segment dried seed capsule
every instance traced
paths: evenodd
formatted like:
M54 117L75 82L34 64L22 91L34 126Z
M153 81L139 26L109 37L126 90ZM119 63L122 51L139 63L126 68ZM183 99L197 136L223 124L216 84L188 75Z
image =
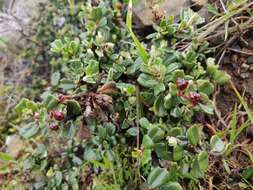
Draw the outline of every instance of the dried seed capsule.
M177 88L182 91L186 89L188 87L189 81L187 80L182 79L178 78L176 81Z

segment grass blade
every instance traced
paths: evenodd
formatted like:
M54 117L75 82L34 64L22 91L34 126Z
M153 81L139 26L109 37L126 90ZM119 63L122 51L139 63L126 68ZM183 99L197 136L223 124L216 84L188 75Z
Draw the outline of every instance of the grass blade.
M232 81L230 81L230 84L236 95L240 101L244 108L252 124L253 124L253 117L252 112L249 108L247 104L244 100L243 98L238 91Z
M236 104L232 115L231 125L230 138L230 143L233 145L235 141L236 135L236 131L237 117L236 118L237 110L237 106Z
M145 63L149 62L148 61L149 56L147 51L145 49L141 44L136 36L132 30L132 0L129 0L127 16L126 24L132 38L133 38L134 42L136 45L140 56L144 62Z
M237 130L235 136L236 139L243 131L245 129L249 126L249 121L251 120L248 120L242 124Z

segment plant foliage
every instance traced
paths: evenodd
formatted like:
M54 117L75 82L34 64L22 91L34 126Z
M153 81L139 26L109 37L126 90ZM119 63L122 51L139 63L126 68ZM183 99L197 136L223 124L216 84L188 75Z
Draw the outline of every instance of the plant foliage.
M17 183L21 189L90 189L104 190L109 189L137 189L151 188L173 190L181 190L186 186L190 189L198 189L199 180L203 178L208 166L208 156L207 151L211 149L220 150L220 143L218 138L213 138L210 145L202 130L203 126L198 119L199 114L213 114L213 104L210 98L216 84L224 84L230 79L229 75L218 69L213 58L209 57L208 43L198 44L194 32L195 26L202 19L189 10L182 12L179 23L175 24L174 17L163 18L159 25L155 25L155 32L146 37L145 43L139 41L132 28L132 2L129 0L129 9L127 15L123 5L118 0L108 1L102 1L98 4L69 1L65 3L60 0L53 0L47 9L43 19L39 24L36 38L43 47L50 62L51 72L51 84L40 97L41 101L22 99L15 109L17 116L23 122L17 127L20 135L24 138L28 145L16 161L4 153L0 153L1 169L2 174L12 173L14 177L7 180L2 186L12 190ZM191 45L181 52L172 46L185 37L192 39ZM15 175L16 172L26 177ZM126 27L124 22L126 17Z

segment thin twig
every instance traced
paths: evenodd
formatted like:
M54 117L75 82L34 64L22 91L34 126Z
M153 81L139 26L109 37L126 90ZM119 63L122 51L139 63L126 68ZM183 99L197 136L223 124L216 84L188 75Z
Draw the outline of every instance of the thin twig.
M231 48L228 48L226 49L234 52L243 54L247 55L251 55L249 56L253 55L253 53L243 51Z
M237 23L233 17L231 17L231 19L237 27L239 30L240 32L241 30L240 25ZM220 2L225 13L227 13L227 10L223 1L224 0L220 0Z
M214 111L218 118L218 119L224 126L225 127L227 128L228 127L224 120L221 116L221 114L216 105L216 98L220 91L219 86L217 90L214 94L213 97Z
M139 87L140 86L136 85L136 118L137 134L137 148L139 151L140 145L140 130L139 126L140 114L140 92Z
M137 151L141 150L140 149L140 129L139 125L140 117L140 92L139 85L137 84L135 85L136 89L136 119L137 135L137 140L136 138L137 144ZM139 179L139 184L141 187L141 176L140 169L141 161L139 156L138 155L137 162L138 171Z
M229 12L226 14L211 22L207 24L195 32L200 33L197 39L200 42L212 33L221 25L230 18L237 14L241 13L249 7L253 5L253 2L247 4L241 8L237 9L233 12ZM204 32L201 32L202 31Z
M220 56L219 60L219 64L220 64L225 54L226 49L233 43L234 43L235 39L236 41L240 35L239 33L237 34L232 37L227 41L222 49L217 53L217 57Z

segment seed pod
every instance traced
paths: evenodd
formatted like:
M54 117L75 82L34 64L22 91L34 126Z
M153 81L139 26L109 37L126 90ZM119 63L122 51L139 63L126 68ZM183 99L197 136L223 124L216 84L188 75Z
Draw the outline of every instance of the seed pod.
M65 117L63 113L59 111L53 111L52 114L53 112L53 117L58 121L63 121Z
M58 130L59 128L60 127L56 124L52 124L48 127L52 130Z
M189 81L187 80L182 79L178 78L176 81L177 88L182 91L186 89L188 87Z
M201 98L200 94L199 94L195 92L190 92L189 95L189 99L194 106L198 104L201 99Z

